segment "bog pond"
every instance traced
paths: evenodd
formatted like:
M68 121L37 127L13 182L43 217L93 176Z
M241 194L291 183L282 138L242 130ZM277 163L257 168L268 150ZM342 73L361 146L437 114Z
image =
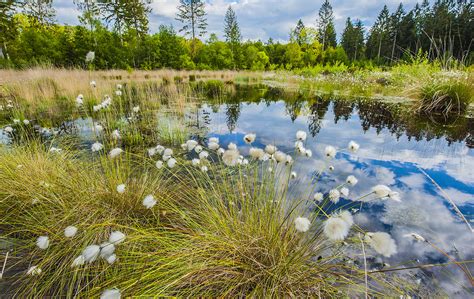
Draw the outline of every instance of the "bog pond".
M294 151L294 135L299 129L309 133L304 147L312 151L313 159L296 158L293 169L297 174L297 183L291 184L289 197L307 196L312 201L307 186L312 185L311 192L324 192L334 186L343 183L348 175L355 175L360 182L350 190L350 194L339 201L334 208L349 207L354 213L354 222L364 230L389 232L398 246L398 253L389 258L371 258L371 269L380 269L389 265L393 267L409 267L419 263L424 264L445 263L450 262L445 256L423 243L415 243L404 235L416 232L447 250L452 257L461 260L472 260L474 256L474 236L468 225L474 225L474 119L461 117L444 125L435 119L421 118L407 113L396 104L364 100L338 100L327 98L310 97L300 93L291 93L262 86L238 87L232 95L203 99L195 106L184 113L184 123L190 138L205 140L211 137L218 137L222 148L234 142L245 157L251 147L242 140L247 133L255 133L257 138L253 146L264 148L268 144L274 144L283 152ZM441 267L428 267L416 272L420 283L435 284L454 296L463 297L472 290L463 288L459 282L465 282L464 274L453 266ZM386 185L401 195L401 202L388 200L372 202L353 202L350 198L357 198L363 195L373 186L379 184ZM69 129L62 131L79 136L85 148L93 144L92 119L87 117L66 122ZM328 144L340 149L329 166L324 163L324 149ZM356 155L345 150L351 139L361 145ZM2 133L3 144L10 142L9 135ZM316 175L320 178L314 187L313 180ZM459 211L464 215L466 222L459 215Z

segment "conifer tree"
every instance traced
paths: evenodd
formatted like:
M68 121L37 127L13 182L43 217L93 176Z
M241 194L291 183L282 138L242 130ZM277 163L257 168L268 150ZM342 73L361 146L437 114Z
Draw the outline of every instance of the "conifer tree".
M319 18L317 23L318 25L318 30L319 42L323 45L323 49L327 49L329 47L336 47L336 35L334 23L334 18L332 8L328 0L325 1L319 11Z

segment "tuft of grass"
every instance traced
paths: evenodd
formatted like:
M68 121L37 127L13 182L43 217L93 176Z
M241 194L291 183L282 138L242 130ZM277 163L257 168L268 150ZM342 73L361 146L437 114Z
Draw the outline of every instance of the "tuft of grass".
M471 84L457 80L456 81L438 82L431 82L421 88L420 95L420 100L417 108L419 112L429 114L434 113L441 114L445 116L460 115L464 114L468 105L474 101L474 92L472 84Z

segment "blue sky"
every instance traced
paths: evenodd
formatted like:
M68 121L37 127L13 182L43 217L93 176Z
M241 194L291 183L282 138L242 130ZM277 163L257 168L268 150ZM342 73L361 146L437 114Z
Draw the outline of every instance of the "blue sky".
M270 37L276 40L287 41L290 30L301 17L305 25L314 27L319 9L324 0L239 0L235 1L221 0L206 0L206 10L208 14L209 33L215 33L222 38L223 19L227 8L230 4L236 12L244 39L254 40L259 39L265 41ZM334 12L337 33L339 38L344 26L347 17L362 19L365 26L370 27L385 3L392 12L401 1L404 5L406 10L412 9L417 1L413 0L387 0L383 1L367 0L332 0L331 2ZM172 24L177 28L181 27L179 22L175 20L176 8L179 2L178 0L153 0L152 6L153 10L150 16L150 31L156 32L160 24ZM78 24L78 12L72 0L53 0L57 13L57 20L61 23Z

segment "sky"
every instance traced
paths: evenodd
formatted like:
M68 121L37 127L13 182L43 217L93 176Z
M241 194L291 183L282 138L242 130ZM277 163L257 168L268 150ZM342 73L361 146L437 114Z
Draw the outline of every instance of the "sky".
M324 0L239 0L235 1L221 0L206 0L206 9L208 20L208 33L205 38L211 33L216 33L220 39L223 35L222 31L224 15L230 4L236 13L244 40L259 40L266 41L270 37L278 41L288 41L290 30L295 27L297 21L301 18L306 26L315 27L318 11ZM339 38L344 28L347 17L354 19L360 19L368 29L372 25L385 3L393 13L401 1L407 11L413 8L418 0L386 0L382 1L370 0L332 0L336 29ZM150 32L158 31L159 26L163 24L167 25L172 24L176 29L180 29L180 23L175 20L179 0L153 0L151 5L152 9L150 16ZM53 0L59 23L74 25L78 23L78 12L72 0Z

